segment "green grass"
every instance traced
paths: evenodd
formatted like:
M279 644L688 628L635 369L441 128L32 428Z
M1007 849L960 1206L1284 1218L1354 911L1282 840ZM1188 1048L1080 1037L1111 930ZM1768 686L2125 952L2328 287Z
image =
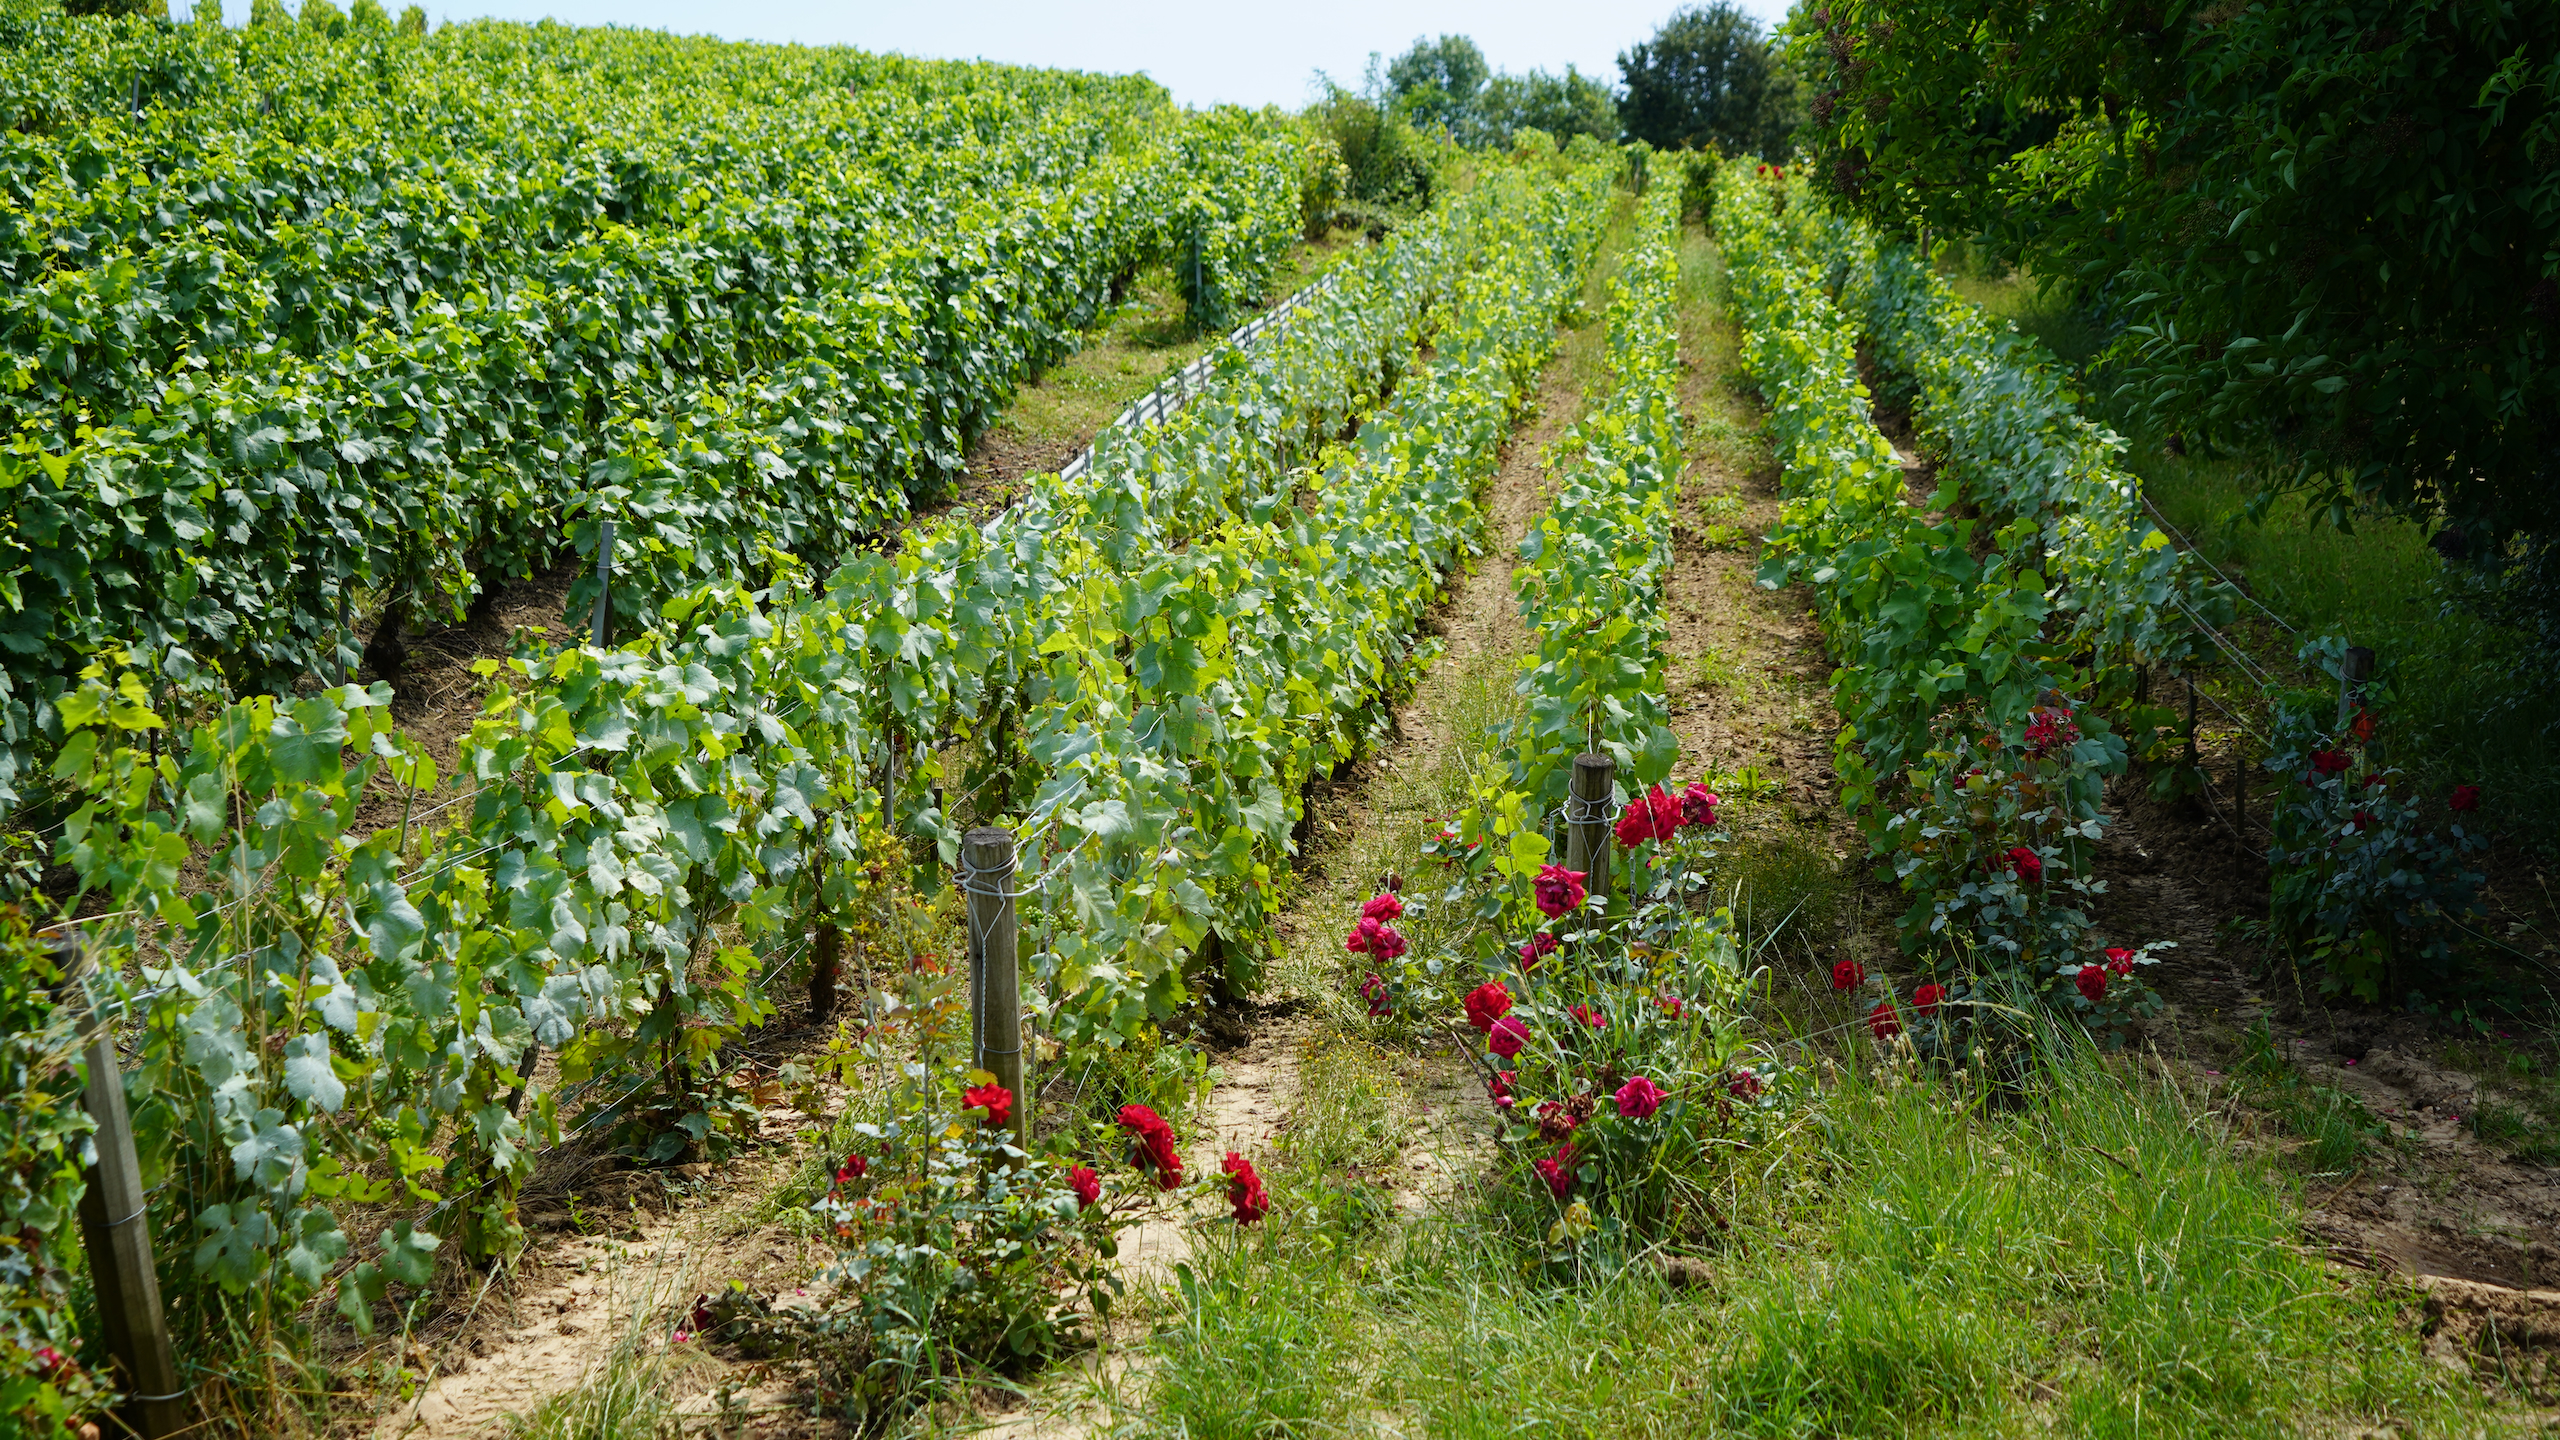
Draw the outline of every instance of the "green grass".
M2313 1085L2281 1050L2263 1018L2242 1037L2242 1056L2237 1070L2245 1103L2275 1120L2281 1130L2305 1142L2291 1157L2297 1167L2316 1175L2338 1176L2351 1172L2393 1145L2390 1127L2351 1094L2333 1087Z
M1471 1198L1348 1247L1335 1233L1280 1225L1203 1247L1154 1346L1152 1382L1122 1400L1128 1428L1142 1434L1237 1437L1385 1432L1441 1436L1902 1435L2276 1436L2396 1420L2435 1434L2476 1410L2470 1395L2426 1361L2383 1282L2339 1276L2297 1246L2293 1184L2270 1162L2236 1156L2216 1114L2183 1093L2079 1047L2052 1054L2024 1104L1997 1112L1935 1084L1852 1067L1764 1162L1763 1179L1733 1199L1733 1243L1689 1272L1703 1282L1677 1289L1643 1263L1572 1287L1535 1282Z

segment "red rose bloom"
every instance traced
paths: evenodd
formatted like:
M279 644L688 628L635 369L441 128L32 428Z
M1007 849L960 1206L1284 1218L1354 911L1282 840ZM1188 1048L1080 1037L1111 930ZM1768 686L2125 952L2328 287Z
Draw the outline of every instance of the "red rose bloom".
M2357 809L2351 814L2351 823L2354 831L2361 832L2377 823L2376 818L2369 810Z
M1101 1185L1098 1172L1091 1167L1071 1166L1068 1172L1068 1184L1078 1198L1080 1209L1089 1208L1101 1200Z
M1923 1016L1933 1016L1939 1005L1947 996L1947 988L1937 984L1926 984L1917 988L1913 997L1914 1008Z
M1490 1088L1491 1097L1498 1108L1511 1109L1518 1103L1512 1089L1517 1084L1517 1071L1504 1070L1496 1073Z
M1513 1001L1506 988L1498 981L1489 981L1476 988L1465 997L1464 1006L1469 1023L1481 1033L1490 1033L1494 1022L1512 1009Z
M1533 1168L1546 1184L1555 1198L1561 1200L1569 1194L1575 1181L1571 1166L1573 1157L1571 1147L1567 1146L1557 1151L1555 1157L1533 1161Z
M2469 813L2478 811L2482 795L2481 787L2473 784L2464 784L2455 786L2448 801L2448 809L2458 813Z
M1524 1046L1528 1037L1527 1029L1517 1017L1506 1015L1493 1023L1488 1034L1488 1047L1491 1052L1504 1059L1516 1057Z
M1685 1016L1687 1008L1685 1000L1677 996L1658 995L1653 998L1653 1003L1670 1018L1677 1019Z
M2350 731L2358 742L2369 742L2374 732L2375 722L2371 713L2359 706L2350 724Z
M1731 1072L1727 1085L1728 1093L1735 1098L1747 1100L1755 1099L1763 1093L1764 1086L1761 1079L1755 1071L1747 1069L1738 1069Z
M1681 796L1682 823L1695 828L1713 827L1717 822L1716 810L1721 798L1701 783L1692 783Z
M1385 922L1401 918L1404 912L1404 906L1399 895L1392 892L1383 892L1375 895L1363 905L1361 918Z
M1656 838L1665 841L1673 839L1683 823L1684 813L1680 800L1656 784L1648 793L1645 803L1651 815Z
M1618 1113L1622 1117L1632 1119L1645 1119L1654 1115L1668 1094L1648 1077L1639 1075L1630 1079L1616 1091L1614 1097Z
M1367 1002L1369 1016L1380 1017L1390 1013L1391 1007L1390 991L1386 981L1374 972L1370 972L1365 977L1358 991Z
M964 1108L983 1108L987 1113L985 1124L989 1128L1002 1127L1008 1123L1014 1099L1011 1089L1001 1084L992 1083L967 1089L963 1096Z
M36 1364L38 1380L51 1381L70 1365L69 1359L52 1346L43 1346L33 1351L30 1357Z
M1837 992L1844 992L1853 989L1862 984L1865 978L1865 972L1862 966L1853 960L1843 959L1833 966L1831 972L1831 987Z
M1900 1033L1902 1029L1889 1001L1879 1001L1867 1015L1867 1023L1875 1038L1881 1041Z
M1595 1030L1604 1029L1608 1022L1606 1015L1587 1005L1577 1004L1569 1007L1568 1012L1572 1018Z
M1551 918L1559 917L1579 907L1587 897L1585 885L1589 873L1570 871L1559 865L1549 864L1542 869L1535 883L1535 901L1541 912Z
M2122 948L2110 947L2105 950L2106 967L2108 971L2117 976L2131 975L2135 965L2135 952Z
M2035 851L2025 846L2016 846L2006 853L2015 875L2025 884L2040 884L2042 875L2042 861Z
M2322 776L2332 776L2342 773L2350 767L2351 762L2348 756L2342 752L2331 750L2313 752L2311 763L2315 772Z
M1236 1152L1228 1151L1224 1158L1222 1170L1229 1177L1228 1196L1234 1217L1239 1224L1253 1224L1268 1214L1269 1198L1253 1166Z
M834 1180L836 1185L841 1186L863 1178L867 1171L868 1165L867 1158L857 1152L849 1155L835 1173Z
M1132 1132L1138 1143L1135 1164L1155 1171L1161 1188L1171 1190L1180 1186L1182 1178L1182 1162L1169 1124L1150 1108L1142 1104L1123 1105L1118 1116L1118 1124Z
M1557 937L1551 932L1542 932L1523 942L1519 952L1521 965L1524 973L1533 969L1539 959L1555 952L1558 946Z
M2093 1004L2103 1000L2108 988L2108 973L2105 967L2089 963L2080 969L2075 979L2075 984L2080 994Z
M1345 949L1352 953L1365 953L1382 960L1394 960L1405 954L1408 947L1404 938L1392 927L1377 919L1364 916L1345 942Z
M1628 805L1614 826L1614 833L1618 846L1631 849L1655 838L1652 810L1641 799Z
M2058 749L2069 748L2078 742L2080 734L2068 710L2038 709L2025 730L2026 745L2037 757L2043 757Z

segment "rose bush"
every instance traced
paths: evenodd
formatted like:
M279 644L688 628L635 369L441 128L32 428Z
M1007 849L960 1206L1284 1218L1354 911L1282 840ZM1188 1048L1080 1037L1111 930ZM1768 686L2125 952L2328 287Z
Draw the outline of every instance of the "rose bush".
M2374 763L2378 727L2393 701L2386 676L2363 681L2360 702L2342 719L2334 687L2280 696L2265 766L2278 780L2270 849L2270 927L2319 968L2321 989L2370 1001L2420 997L2428 987L2457 986L2465 923L2481 915L2484 877L2465 860L2485 847L2485 837L2458 818L2477 813L2478 787L2460 786L2444 801L2449 820L2439 829L2396 769ZM2344 686L2345 642L2324 636L2305 643L2298 659Z

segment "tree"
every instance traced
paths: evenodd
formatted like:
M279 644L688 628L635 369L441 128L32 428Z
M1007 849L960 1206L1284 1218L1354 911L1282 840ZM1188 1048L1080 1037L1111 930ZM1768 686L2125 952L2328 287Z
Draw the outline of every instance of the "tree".
M2062 7L2036 0L1837 0L1791 21L1794 51L1823 77L1806 137L1822 176L1845 202L1882 226L1982 236L1996 252L2101 304L2121 328L2104 361L2130 420L2268 456L2267 493L2304 488L2343 517L2361 500L2448 521L2477 538L2560 528L2560 37L2560 5L2439 0L2102 0Z
M1621 135L1617 105L1607 86L1595 77L1584 76L1569 64L1561 77L1538 69L1521 76L1499 74L1486 84L1478 102L1477 128L1484 133L1480 144L1507 145L1512 132L1522 127L1539 128L1562 142L1579 133L1614 143Z
M1442 34L1436 42L1418 37L1410 49L1390 63L1387 70L1387 95L1416 125L1439 125L1458 135L1474 117L1477 100L1491 73L1480 48L1467 36Z
M1757 23L1729 0L1677 11L1649 41L1638 43L1618 57L1626 88L1618 113L1628 135L1660 148L1711 149L1729 154L1754 153L1774 159L1785 155L1798 113L1795 82Z

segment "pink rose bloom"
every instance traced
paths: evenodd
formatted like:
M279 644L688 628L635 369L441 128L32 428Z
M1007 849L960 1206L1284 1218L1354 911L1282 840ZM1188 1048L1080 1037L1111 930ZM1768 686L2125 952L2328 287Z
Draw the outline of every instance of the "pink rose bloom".
M1400 919L1405 911L1399 895L1392 892L1384 892L1375 895L1363 905L1362 918L1384 922Z
M1614 1095L1619 1116L1631 1119L1646 1119L1655 1114L1667 1094L1649 1078L1639 1075L1628 1080Z
M1515 1058L1525 1045L1528 1035L1526 1027L1517 1017L1506 1015L1494 1021L1489 1031L1488 1042L1491 1052L1505 1059Z

